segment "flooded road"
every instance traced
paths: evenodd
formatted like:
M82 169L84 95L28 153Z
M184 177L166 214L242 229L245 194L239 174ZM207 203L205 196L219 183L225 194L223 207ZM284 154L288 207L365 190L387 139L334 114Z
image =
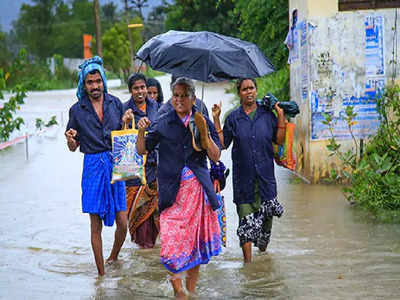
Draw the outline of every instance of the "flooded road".
M68 152L63 134L68 109L75 100L75 90L31 93L20 114L27 116L35 112L55 114L63 127L55 127L29 140L29 160L25 160L25 144L21 143L0 151L0 299L173 299L173 292L166 278L165 270L159 261L159 245L153 250L140 250L127 238L121 251L119 264L106 267L106 276L98 280L90 243L89 216L81 213L80 188L83 154ZM231 176L224 192L227 212L228 232L227 248L207 265L201 267L198 289L199 299L400 299L400 225L376 224L371 217L349 206L337 186L310 185L303 183L283 168L276 167L279 198L286 211L280 219L274 219L272 240L266 254L253 249L253 263L246 265L242 264L242 254L236 234L237 218L232 199ZM230 108L231 95L224 92L224 85L210 84L205 87L205 97L209 110L212 104L222 100L224 112ZM106 257L110 253L115 228L103 227L103 250ZM125 101L130 97L126 90L113 90L110 92ZM168 89L169 77L161 77L166 99L171 95ZM222 161L230 168L230 151L223 151ZM197 94L201 97L201 85Z

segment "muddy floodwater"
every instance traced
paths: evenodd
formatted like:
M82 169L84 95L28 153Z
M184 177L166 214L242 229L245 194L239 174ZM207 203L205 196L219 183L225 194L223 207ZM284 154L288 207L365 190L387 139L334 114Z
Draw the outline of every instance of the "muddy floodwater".
M106 276L98 278L90 244L89 216L81 213L80 186L83 154L77 152L72 153L67 150L63 133L68 117L68 109L75 100L75 90L30 93L20 113L27 121L26 127L18 134L33 133L28 142L28 160L26 153L26 146L23 142L0 151L0 299L173 299L173 292L159 259L159 241L155 249L147 250L138 249L127 236L117 264L106 267ZM226 248L207 265L201 267L197 299L400 299L400 225L378 224L367 214L351 207L341 194L340 187L308 184L281 167L276 167L279 199L286 209L281 219L274 219L272 239L266 254L253 249L253 262L244 266L242 262L242 254L236 232L238 221L232 199L232 187L231 176L223 193L225 197L228 227ZM210 111L212 104L222 100L224 112L231 107L232 95L225 93L226 84L207 84L204 88L204 97ZM45 121L55 114L60 124L38 135L34 129L34 121L38 116ZM115 228L103 227L103 250L106 257L110 253ZM128 100L130 94L122 88L110 90L123 101ZM169 76L160 77L166 100L171 94L168 88ZM222 161L231 168L229 150L223 152ZM201 97L202 85L197 85L197 95Z

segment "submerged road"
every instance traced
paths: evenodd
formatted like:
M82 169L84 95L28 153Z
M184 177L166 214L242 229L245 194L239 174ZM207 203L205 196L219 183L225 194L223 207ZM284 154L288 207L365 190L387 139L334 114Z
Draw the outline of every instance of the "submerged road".
M173 292L167 280L165 271L159 261L159 245L150 250L139 249L127 238L120 255L120 263L106 268L106 277L98 279L90 244L89 216L81 213L80 188L83 155L77 152L72 153L67 150L63 134L68 115L67 110L75 101L75 90L28 93L27 104L22 107L21 114L27 121L26 131L33 131L35 118L39 117L46 121L54 114L64 126L57 126L29 140L29 160L25 160L25 143L20 143L0 151L0 299L173 299ZM199 299L398 299L400 292L400 226L390 224L378 224L368 215L349 206L337 186L311 185L304 183L281 167L276 167L279 198L285 208L285 214L279 219L274 219L272 239L267 252L263 253L253 250L254 262L247 265L242 264L242 254L236 234L237 218L232 199L232 187L231 176L223 193L225 197L228 227L228 243L221 255L215 258L206 266L202 266L198 286ZM224 92L228 84L207 84L203 92L208 109L222 99L224 113L230 108L233 95ZM103 228L103 249L106 257L112 246L114 228ZM166 100L170 97L168 76L160 77ZM112 89L111 93L126 101L130 97L126 90ZM231 167L229 150L223 152L222 159L227 166ZM197 85L197 96L201 97L202 86Z

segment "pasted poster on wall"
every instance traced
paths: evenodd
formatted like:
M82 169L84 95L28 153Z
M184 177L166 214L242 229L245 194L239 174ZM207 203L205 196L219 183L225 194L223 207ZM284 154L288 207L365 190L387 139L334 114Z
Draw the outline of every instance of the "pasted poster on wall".
M311 140L325 140L332 137L327 125L323 124L324 118L322 113L328 113L332 115L335 124L333 134L337 139L352 139L351 135L345 121L345 112L346 106L354 106L354 111L358 114L355 118L356 124L352 127L355 138L359 139L363 139L376 133L379 126L378 114L376 110L376 98L380 96L385 85L385 78L369 78L365 86L365 92L363 96L359 97L352 96L342 99L342 103L338 103L328 97L319 95L317 91L311 91L311 111L312 115Z
M369 16L365 18L365 33L366 37L365 50L365 58L366 76L385 76L384 44L384 40L383 36L384 32L384 18L381 16Z
M300 42L300 48L301 70L301 96L303 101L307 99L308 97L308 87L309 83L308 72L309 68L308 53L307 31L307 21L303 21L299 23L299 27L301 31Z

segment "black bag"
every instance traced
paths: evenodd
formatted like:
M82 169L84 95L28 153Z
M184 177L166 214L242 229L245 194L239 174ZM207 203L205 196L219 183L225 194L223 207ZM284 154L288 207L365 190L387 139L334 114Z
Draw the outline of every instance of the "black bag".
M282 108L286 116L292 118L296 116L300 111L298 106L296 102L292 101L283 101L278 104L279 107ZM268 109L272 111L274 109L274 105L279 101L275 96L270 93L268 93L261 99L256 101L261 105L266 106Z

